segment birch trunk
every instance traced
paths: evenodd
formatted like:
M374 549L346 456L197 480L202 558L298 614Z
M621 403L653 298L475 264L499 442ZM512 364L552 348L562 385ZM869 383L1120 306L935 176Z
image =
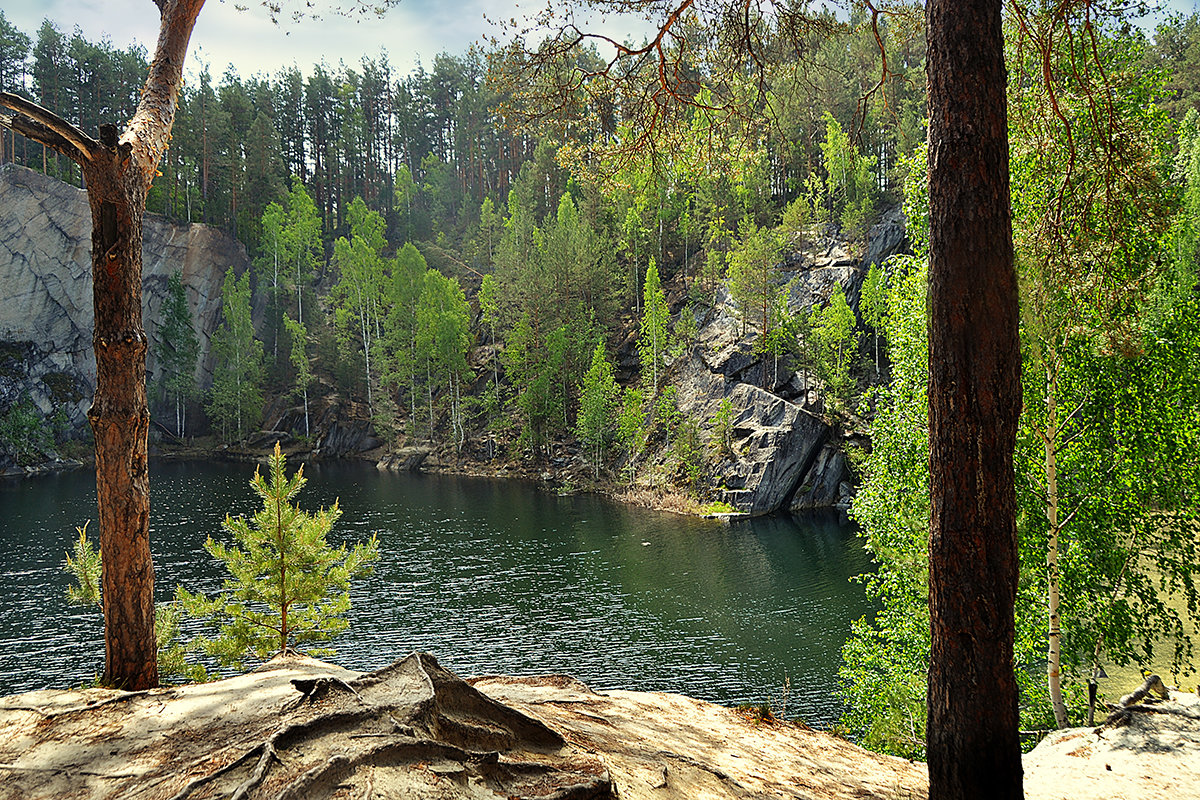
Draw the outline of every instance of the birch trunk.
M1057 446L1059 435L1057 419L1057 375L1050 355L1046 361L1046 420L1042 435L1045 455L1044 462L1046 485L1046 504L1045 509L1048 526L1047 549L1047 587L1048 637L1047 671L1049 692L1057 727L1061 729L1068 727L1067 711L1062 693L1061 674L1060 574L1059 552L1060 524L1060 509L1057 481Z

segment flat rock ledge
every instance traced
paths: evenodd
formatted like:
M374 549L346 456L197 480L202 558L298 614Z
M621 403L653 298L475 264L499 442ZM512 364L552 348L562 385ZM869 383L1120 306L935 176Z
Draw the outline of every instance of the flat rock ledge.
M1051 733L1024 757L1026 800L1181 800L1200 797L1200 698L1195 694L1171 690L1167 702L1140 703L1129 707L1128 723L1062 730Z
M0 798L30 800L45 798L180 800L208 798L429 798L588 800L592 798L812 798L926 798L926 765L871 753L836 737L793 723L751 721L734 710L678 695L621 691L597 693L570 677L484 677L465 682L439 666L433 657L419 652L373 673L361 674L302 657L278 658L258 672L212 683L138 692L92 689L68 691L44 690L0 699Z

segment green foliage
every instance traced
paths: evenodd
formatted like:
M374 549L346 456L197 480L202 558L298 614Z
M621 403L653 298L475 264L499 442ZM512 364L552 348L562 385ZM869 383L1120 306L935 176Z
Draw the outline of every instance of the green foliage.
M880 372L879 346L881 334L884 328L886 316L886 275L878 264L872 263L867 275L864 280L860 292L860 309L866 324L872 327L874 335L874 363L876 375Z
M303 302L304 292L310 281L315 264L323 255L321 236L321 220L316 206L299 177L293 175L289 192L284 199L285 219L280 232L282 255L291 266L290 277L296 293L297 311L296 320L304 323Z
M767 353L773 330L780 318L779 308L783 290L777 285L776 267L780 259L781 243L775 230L757 227L748 221L743 227L741 244L729 255L727 277L730 294L737 303L743 319L743 331L748 321L755 320L759 331L759 338L756 350Z
M285 213L283 207L276 201L267 204L263 210L260 222L259 257L255 261L256 274L268 276L270 281L266 326L266 332L271 336L273 365L277 367L279 356L279 339L283 331L283 317L287 294L283 290L280 280L281 261L286 277L288 265L286 255L283 251L282 231L285 223Z
M732 514L740 513L737 508L724 501L713 501L701 506L698 512L701 516L710 516Z
M163 375L160 390L162 395L173 397L176 415L176 435L182 437L184 433L185 411L184 403L195 395L195 368L200 350L200 343L193 327L193 321L180 271L175 271L168 280L167 296L162 309L162 321L157 338L161 349L157 354Z
M415 427L416 407L418 396L419 369L422 365L417 345L418 337L417 309L425 284L425 275L428 270L426 259L411 242L406 242L397 252L392 262L390 285L387 290L387 302L389 306L384 333L381 381L384 385L407 390L410 403L410 421ZM410 428L410 437L415 432Z
M733 404L729 398L723 398L710 421L712 434L710 445L716 457L721 459L733 456L732 440L733 418Z
M512 383L515 395L514 402L525 423L520 438L522 446L542 447L552 432L565 429L567 395L562 389L568 376L568 329L563 325L550 331L544 338L539 337L528 314L523 314L510 333L504 356L507 373Z
M868 747L915 759L924 756L925 687L930 645L927 579L928 481L927 343L925 318L926 260L920 255L892 260L883 321L892 369L892 382L876 389L877 410L872 425L872 450L861 466L863 481L850 513L860 527L877 569L861 579L880 607L874 618L856 620L843 652L840 693L847 707L842 723ZM921 181L926 173L913 171Z
M580 389L580 405L576 423L575 432L592 462L595 474L599 476L604 460L604 448L612 440L614 409L619 398L619 389L615 383L612 364L607 360L603 343L598 342L593 353L592 363L584 377Z
M459 282L432 269L426 271L416 311L416 346L418 357L424 364L427 377L427 392L430 398L438 386L445 386L450 396L451 421L456 445L461 446L464 434L461 417L460 402L461 381L468 371L466 354L471 342L470 328L470 310ZM433 430L432 410L429 430Z
M66 554L65 569L75 581L67 587L67 600L73 605L81 605L102 607L101 586L102 569L100 552L87 537L88 523L81 527L77 527L78 536L73 549L74 556L70 553Z
M385 308L385 267L382 252L386 245L384 235L385 223L381 215L369 209L360 197L355 199L346 211L351 233L349 237L339 237L334 244L334 255L340 278L330 294L334 304L335 325L341 346L351 351L356 347L363 360L363 373L369 412L374 414L374 372L371 358L377 354Z
M617 419L616 438L626 454L627 478L632 481L636 475L636 459L646 445L647 433L646 427L648 415L646 407L646 394L633 386L627 386L621 394Z
M204 682L210 678L204 665L187 659L192 643L183 643L181 625L185 612L177 589L176 598L171 602L155 604L155 630L158 668L160 679L178 679L183 682Z
M673 335L674 342L670 354L672 359L677 359L689 352L694 345L698 334L698 325L695 311L693 305L689 303L680 312L674 328Z
M188 647L180 641L182 609L178 602L155 603L155 631L158 655L158 668L160 676L164 680L176 678L191 682L207 680L207 674L202 665L186 661ZM68 601L71 605L88 606L104 609L101 590L102 566L102 554L87 537L87 523L77 530L79 535L72 552L67 554L64 569L73 579L66 592Z
M854 314L847 303L843 287L838 283L827 304L812 312L810 329L813 339L814 365L819 375L825 382L831 395L836 398L847 399L851 388L850 367L855 349L854 327L855 323Z
M216 358L212 385L207 406L208 415L221 425L227 439L232 432L240 440L259 423L262 411L263 345L255 336L251 316L251 296L248 271L238 279L231 268L226 273L222 289L222 323L212 336L212 348Z
M706 471L705 447L700 432L699 422L694 418L687 415L680 415L675 422L675 435L670 454L682 474L683 482L694 492L698 492L702 484Z
M639 357L641 361L643 381L648 381L647 385L651 393L657 393L660 383L660 377L668 347L668 339L667 326L669 318L669 311L654 258L650 259L645 278L643 307L638 344Z
M302 469L287 477L285 459L277 443L265 477L257 468L250 484L264 505L251 519L227 517L221 527L233 540L229 543L208 538L204 549L224 564L230 575L221 594L211 598L179 589L178 596L188 614L208 620L216 635L197 637L196 645L223 664L242 668L249 657L264 661L276 654L301 649L316 656L333 653L329 648L311 646L328 642L349 625L344 616L350 607L349 586L351 579L367 574L379 553L375 537L348 550L344 544L334 549L326 539L341 513L336 503L311 515L292 503L306 482Z
M828 220L840 222L845 234L851 237L860 237L865 235L868 224L874 213L876 189L875 179L872 173L875 166L875 157L865 157L859 153L834 117L826 111L824 118L826 126L825 139L820 146L823 158L823 166L826 174L824 202Z
M1194 587L1200 514L1197 458L1200 391L1195 366L1200 337L1194 281L1176 279L1192 269L1171 267L1153 276L1164 226L1154 220L1170 191L1155 179L1155 155L1139 150L1143 183L1103 194L1103 157L1077 150L1073 187L1063 196L1062 174L1050 165L1061 142L1020 137L1045 135L1044 126L1027 123L1024 109L1014 116L1014 167L1023 178L1014 187L1014 222L1021 282L1025 399L1015 455L1021 573L1017 607L1016 655L1023 726L1037 728L1055 724L1045 666L1048 646L1047 602L1056 586L1067 722L1080 719L1080 688L1096 663L1147 663L1164 649L1177 670L1190 664L1192 644L1180 614L1165 600L1173 593L1193 614L1200 605ZM865 483L852 508L878 569L863 580L882 607L874 619L855 623L841 670L847 727L872 747L919 758L924 726L924 673L929 651L926 577L928 504L924 258L919 247L917 256L891 262L880 302L867 302L868 314L883 327L893 374L892 385L879 390L871 453L862 464ZM913 181L906 196L906 211L920 244L926 198L922 183ZM1191 233L1185 204L1167 236L1186 243ZM918 158L909 176L926 173ZM1152 118L1137 130L1155 130ZM1064 99L1062 113L1074 113Z
M0 442L19 459L26 458L38 458L39 454L53 445L51 430L35 404L26 393L0 416Z
M292 395L303 399L305 415L305 435L310 436L310 428L308 394L309 387L315 382L316 377L312 370L310 358L308 354L308 333L306 327L300 322L285 314L283 319L285 328L291 343L289 359L294 371L293 389Z

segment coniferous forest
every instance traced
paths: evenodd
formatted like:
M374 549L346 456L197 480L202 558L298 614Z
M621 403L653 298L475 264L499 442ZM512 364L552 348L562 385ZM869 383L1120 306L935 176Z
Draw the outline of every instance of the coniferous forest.
M731 452L735 410L727 402L709 419L680 413L672 369L716 304L731 302L769 390L781 363L819 385L825 419L862 434L848 453L859 487L850 512L877 567L864 581L881 611L855 623L840 677L845 729L869 747L909 757L925 757L930 634L929 241L925 20L919 6L841 16L812 10L802 30L786 12L755 20L750 37L729 43L696 19L674 30L669 99L653 52L616 77L603 51L584 40L562 50L520 42L450 54L401 75L382 52L359 61L247 76L205 68L183 85L170 142L146 199L147 211L219 228L244 243L254 269L226 274L212 388L197 393L186 302L169 303L166 324L177 326L154 411L181 438L188 406L202 408L215 437L237 443L259 429L266 399L282 397L303 410L302 432L311 431L310 406L331 391L351 399L389 445L423 444L455 453L486 442L487 456L546 463L557 446L578 455L600 487L632 486L646 469L700 507L719 498L710 467ZM1019 299L1021 409L1014 459L1019 574L1014 652L1022 727L1037 731L1079 723L1100 665L1168 658L1182 673L1192 665L1200 516L1200 17L1174 18L1148 33L1117 10L1067 3L1059 14L1028 9L1004 17L1012 245ZM145 49L95 42L46 22L36 33L16 30L0 13L0 87L52 110L84 131L133 115L149 66ZM789 312L780 266L800 250L835 241L861 257L872 225L897 205L905 211L908 253L871 268L851 296L840 287L804 313ZM87 183L76 163L10 129L0 129L0 162L16 162L80 187Z

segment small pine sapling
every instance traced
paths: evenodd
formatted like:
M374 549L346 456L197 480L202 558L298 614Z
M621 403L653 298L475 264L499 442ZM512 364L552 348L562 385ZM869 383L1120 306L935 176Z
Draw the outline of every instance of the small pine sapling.
M265 477L257 468L250 484L264 505L251 519L227 517L221 528L234 539L231 545L209 539L204 548L227 567L232 577L225 579L223 592L211 598L181 590L180 595L189 614L208 619L218 631L213 637L198 637L197 645L224 665L242 669L249 654L262 660L303 647L309 655L328 656L333 650L306 646L327 642L349 626L344 616L350 607L349 586L351 579L369 573L378 557L378 545L375 537L348 550L345 545L333 548L325 538L341 514L337 504L312 514L302 511L292 502L306 482L302 468L289 477L285 474L285 459L277 443Z
M155 604L155 632L158 652L157 657L160 678L199 682L207 680L207 673L203 665L187 661L188 647L180 641L182 609L178 601ZM73 553L67 553L64 568L75 580L66 590L69 604L80 606L93 606L103 610L103 600L101 592L101 553L87 537L87 523L77 530L79 537L74 544Z

